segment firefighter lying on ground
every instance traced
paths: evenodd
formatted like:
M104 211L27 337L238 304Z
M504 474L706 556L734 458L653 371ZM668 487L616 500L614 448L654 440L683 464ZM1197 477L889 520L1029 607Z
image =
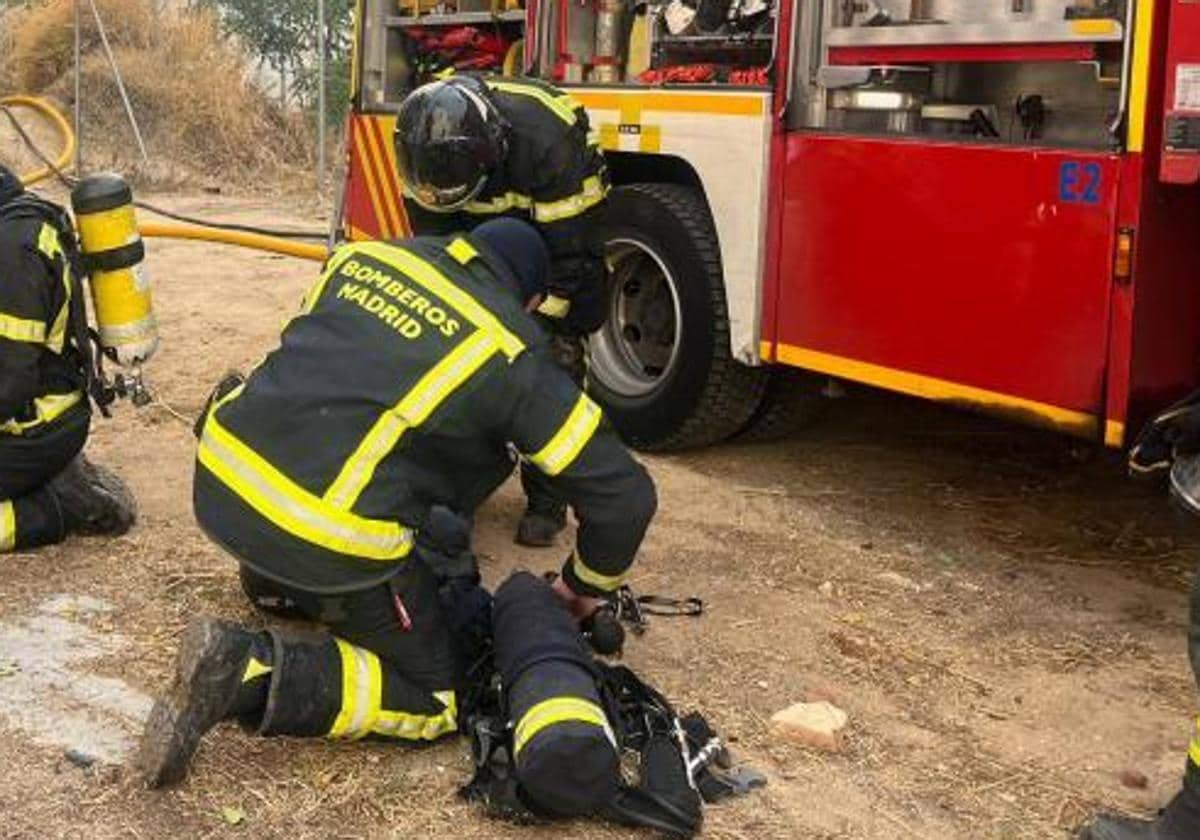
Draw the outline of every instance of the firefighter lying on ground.
M120 535L129 529L135 518L134 498L115 475L90 463L82 453L89 431L91 413L87 390L87 361L80 342L86 343L83 307L76 269L74 232L64 209L26 192L13 173L0 165L0 552L29 549L62 541L68 533Z
M609 187L603 154L589 135L587 112L567 94L538 80L460 76L422 86L407 97L399 113L394 140L400 172L406 188L406 211L416 234L443 234L468 229L503 214L533 222L546 241L552 255L551 296L540 312L554 336L552 343L556 360L582 388L585 372L583 337L599 329L605 318L605 271L598 227ZM565 524L565 505L536 470L524 468L521 478L529 503L517 530L517 543L548 547Z
M331 632L305 637L203 619L190 626L182 639L173 687L150 713L138 760L151 787L179 781L202 735L221 720L234 719L264 735L433 739L456 730L480 625L489 633L488 604L467 547L466 514L488 497L511 472L514 451L543 473L571 505L579 523L576 547L563 567L555 590L578 618L593 612L621 584L655 509L654 484L603 420L600 409L546 358L546 336L528 313L544 295L549 260L542 240L530 225L507 218L486 223L469 235L347 245L335 252L275 351L243 382L227 377L202 418L194 490L195 513L202 528L241 563L245 589L258 606L304 616Z
M1131 475L1145 480L1168 482L1173 506L1190 519L1200 515L1200 391L1189 396L1154 419L1140 435L1130 453L1129 462ZM1185 764L1182 788L1153 821L1110 815L1097 816L1081 833L1082 840L1193 840L1200 837L1200 719L1198 719ZM1197 684L1200 688L1200 568L1194 577L1190 603L1189 654Z

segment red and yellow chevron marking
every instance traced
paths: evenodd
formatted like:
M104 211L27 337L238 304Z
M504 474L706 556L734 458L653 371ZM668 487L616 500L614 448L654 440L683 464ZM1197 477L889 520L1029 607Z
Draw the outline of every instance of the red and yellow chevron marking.
M351 137L352 147L350 179L353 185L364 189L369 202L371 218L364 218L368 210L351 197L348 225L354 238L401 238L409 235L410 227L401 198L402 194L391 148L390 133L382 124L386 118L355 114L351 121Z

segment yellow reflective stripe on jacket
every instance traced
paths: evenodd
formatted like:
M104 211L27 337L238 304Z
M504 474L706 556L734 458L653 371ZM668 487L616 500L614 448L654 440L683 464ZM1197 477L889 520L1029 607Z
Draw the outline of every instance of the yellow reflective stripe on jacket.
M399 711L381 710L372 730L373 734L407 740L433 740L457 730L457 707L455 691L439 691L433 693L433 697L444 706L442 712L433 715Z
M34 418L27 421L10 420L0 424L0 433L15 435L21 435L33 429L47 424L57 419L83 400L82 392L77 391L66 394L51 394L37 397L33 400Z
M357 250L397 269L442 299L478 327L490 333L506 356L511 359L524 349L524 343L500 322L498 318L479 303L474 297L452 282L432 264L406 249L372 242L357 244Z
M524 83L507 80L489 78L484 81L490 89L525 96L536 99L569 125L573 126L578 118L577 110L581 107L571 94L563 93L556 95L537 86Z
M16 342L43 344L46 340L46 322L30 319L24 319L11 315L0 313L0 337Z
M53 352L62 355L66 345L66 334L71 307L72 295L71 270L69 265L64 262L62 275L63 295L63 303L50 328L46 343L48 348Z
M336 508L296 484L221 425L215 409L210 412L205 424L198 451L198 460L246 503L277 526L291 534L328 550L361 558L386 561L403 558L411 550L413 539L412 531L394 522L369 519ZM222 401L221 406L241 392L238 388Z
M537 312L548 317L555 318L565 318L569 312L570 308L570 300L550 294L549 293L537 308Z
M473 200L462 207L463 211L467 213L487 215L503 213L513 209L530 209L534 203L532 197L524 194L513 192L508 192L502 195L486 200Z
M603 201L608 193L609 189L598 176L589 176L583 180L581 188L578 193L559 200L547 202L534 202L534 220L539 223L551 223L579 215Z
M614 592L623 584L626 576L624 572L617 575L606 575L592 569L585 564L576 550L572 555L571 562L571 569L575 576L582 582L602 591L609 592Z
M1200 769L1200 718L1198 718L1196 724L1196 731L1191 742L1189 750L1189 760Z
M491 334L481 329L471 334L434 366L391 408L382 414L344 465L337 478L324 495L325 502L347 511L351 508L369 483L378 465L394 448L406 431L423 423L436 408L478 371L499 349Z
M545 474L551 476L557 475L569 467L594 435L602 417L602 411L587 395L581 393L574 407L560 428L540 450L528 459Z
M15 509L12 500L0 501L0 553L15 550L16 532Z
M302 314L311 313L322 294L329 280L353 254L351 246L345 246L338 251L329 259L323 272L319 279L305 295L302 301L301 310Z
M518 756L526 744L541 731L550 726L567 722L579 722L601 727L609 741L616 747L616 739L603 710L596 704L583 698L568 696L560 696L545 700L533 706L523 715L515 727L513 749L514 758Z
M61 241L58 232L53 226L48 223L43 222L39 230L37 246L39 251L52 260L63 255Z
M466 265L479 256L477 251L473 245L464 238L459 237L447 245L445 249L449 255L461 264Z
M372 652L348 643L339 638L335 639L341 662L342 678L341 706L328 735L332 738L360 738L371 733L380 711L382 699L382 670L378 656Z

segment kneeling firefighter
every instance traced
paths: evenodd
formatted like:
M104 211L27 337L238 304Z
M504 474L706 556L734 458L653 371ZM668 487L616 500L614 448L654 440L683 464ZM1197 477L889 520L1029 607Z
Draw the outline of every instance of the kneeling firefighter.
M1153 481L1165 481L1174 507L1190 519L1200 515L1200 390L1165 411L1149 423L1139 436L1129 455L1130 472L1135 477ZM1081 833L1082 840L1193 840L1200 837L1200 719L1198 719L1185 763L1182 788L1154 820L1140 820L1121 816L1103 815L1096 817ZM1190 603L1189 655L1198 687L1200 687L1200 567L1194 577Z
M82 262L72 224L64 209L25 190L17 176L0 165L0 552L29 549L62 541L67 534L118 535L130 529L136 514L134 498L116 475L89 462L82 452L88 436L93 398L102 409L111 400L93 358L81 292Z
M406 211L415 234L437 234L470 229L490 219L510 215L533 223L546 242L551 254L550 295L538 309L538 317L550 332L555 361L582 388L585 376L583 338L600 328L606 317L606 272L599 228L610 185L605 161L582 106L565 92L537 79L463 75L425 84L408 95L398 115L394 138L397 163L404 183ZM520 476L529 502L515 534L518 544L549 547L566 524L566 506L536 469L524 467Z
M579 523L576 548L565 563L556 591L567 611L583 617L621 584L656 508L654 485L604 420L598 407L547 359L546 336L528 314L544 296L549 258L534 228L505 218L484 224L468 235L348 244L335 252L276 348L245 381L228 376L201 418L193 503L200 526L240 562L247 592L256 604L320 622L331 632L301 637L274 629L264 632L206 619L193 623L181 642L174 684L149 715L138 759L151 787L181 780L202 735L221 720L234 719L261 734L432 740L457 730L471 663L490 631L490 599L479 587L463 514L473 511L511 472L514 451L542 472L572 505Z

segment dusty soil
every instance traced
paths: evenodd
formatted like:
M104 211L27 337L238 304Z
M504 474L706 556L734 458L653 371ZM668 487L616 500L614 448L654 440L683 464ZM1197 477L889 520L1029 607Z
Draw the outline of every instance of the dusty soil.
M1195 698L1184 645L1186 591L1198 538L1170 519L1163 499L1127 483L1115 458L1065 439L887 396L861 395L832 404L826 419L797 440L645 459L658 484L662 504L631 581L643 592L702 596L709 609L700 619L656 619L648 635L631 643L627 661L686 708L700 708L771 781L764 791L706 813L709 838L1064 838L1097 806L1145 813L1164 801L1178 784ZM202 244L154 242L150 249L164 343L148 374L161 404L138 410L122 404L111 421L96 422L90 453L125 476L141 499L142 521L131 535L114 541L73 539L59 547L0 560L0 622L17 621L56 592L92 596L116 605L101 624L131 641L123 654L99 658L86 667L151 694L166 680L180 628L199 612L259 623L240 595L232 563L199 533L189 513L193 447L189 429L162 406L192 416L223 370L251 365L276 343L278 329L316 273L311 263ZM254 739L230 726L206 739L187 784L169 793L146 793L121 766L78 767L16 728L0 729L0 809L5 837L255 836L260 837L631 837L594 824L524 829L486 821L454 795L469 770L465 743L456 740L417 750L383 744ZM829 697L851 715L847 749L834 756L774 742L765 727L770 714L793 701ZM511 544L520 493L512 482L481 511L476 536L485 576L494 583L515 567L554 568L568 548L530 553ZM208 197L160 197L177 208L270 223L312 223L261 202ZM1148 789L1125 788L1117 777L1126 770L1146 774ZM231 827L221 809L240 808L245 821Z

